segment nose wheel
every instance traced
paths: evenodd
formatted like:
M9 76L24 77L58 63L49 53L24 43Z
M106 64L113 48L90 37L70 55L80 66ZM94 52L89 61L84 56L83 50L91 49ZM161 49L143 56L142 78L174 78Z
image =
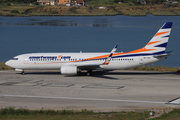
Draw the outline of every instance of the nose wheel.
M24 69L21 73L23 75L25 75Z

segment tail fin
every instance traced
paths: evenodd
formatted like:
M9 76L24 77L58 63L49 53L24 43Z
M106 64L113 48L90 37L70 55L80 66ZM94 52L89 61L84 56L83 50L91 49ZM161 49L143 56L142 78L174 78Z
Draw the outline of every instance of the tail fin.
M168 22L164 23L164 24L154 36L144 48L147 50L150 50L149 53L150 51L156 54L161 54L165 53L166 47L169 39L170 31L171 33L171 28L173 23L171 22Z

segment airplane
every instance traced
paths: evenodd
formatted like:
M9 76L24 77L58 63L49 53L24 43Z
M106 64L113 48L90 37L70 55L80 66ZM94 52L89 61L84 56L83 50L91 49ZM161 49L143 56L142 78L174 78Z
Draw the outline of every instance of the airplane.
M83 70L87 70L87 75L91 75L92 71L95 70L109 70L124 69L136 67L154 63L161 61L165 59L170 55L171 55L170 52L166 52L166 47L168 42L171 29L173 23L171 22L166 22L145 46L142 48L128 52L116 52L117 46L117 44L110 53L81 53L83 52L77 53L36 53L24 54L13 57L13 58L5 63L6 65L10 67L15 68L16 71L20 71L22 73L20 74L25 74L25 70L60 70L61 74L68 75L76 75Z

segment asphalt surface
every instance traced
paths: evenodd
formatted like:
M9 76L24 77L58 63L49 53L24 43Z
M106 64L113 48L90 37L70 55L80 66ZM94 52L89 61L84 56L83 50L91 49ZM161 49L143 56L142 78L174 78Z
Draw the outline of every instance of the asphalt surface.
M25 71L27 75L22 75L18 72L11 70L2 70L0 73L0 108L3 108L13 106L17 108L36 109L61 109L80 110L84 109L96 111L114 111L131 110L129 111L138 110L150 110L154 109L175 108L180 108L180 103L174 101L172 105L168 102L180 97L180 74L168 72L139 71L118 70L114 71L104 72L96 72L91 76L86 76L86 73L83 73L77 76L65 76L60 74L59 71L54 71L50 70L41 72L42 71Z

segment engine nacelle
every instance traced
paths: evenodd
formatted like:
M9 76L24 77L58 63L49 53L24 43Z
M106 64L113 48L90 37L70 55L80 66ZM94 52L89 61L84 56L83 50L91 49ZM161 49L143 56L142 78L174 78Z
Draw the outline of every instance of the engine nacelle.
M65 65L67 66L62 66L60 70L61 72L61 74L65 74L76 75L78 71L77 70L77 66L71 66Z

